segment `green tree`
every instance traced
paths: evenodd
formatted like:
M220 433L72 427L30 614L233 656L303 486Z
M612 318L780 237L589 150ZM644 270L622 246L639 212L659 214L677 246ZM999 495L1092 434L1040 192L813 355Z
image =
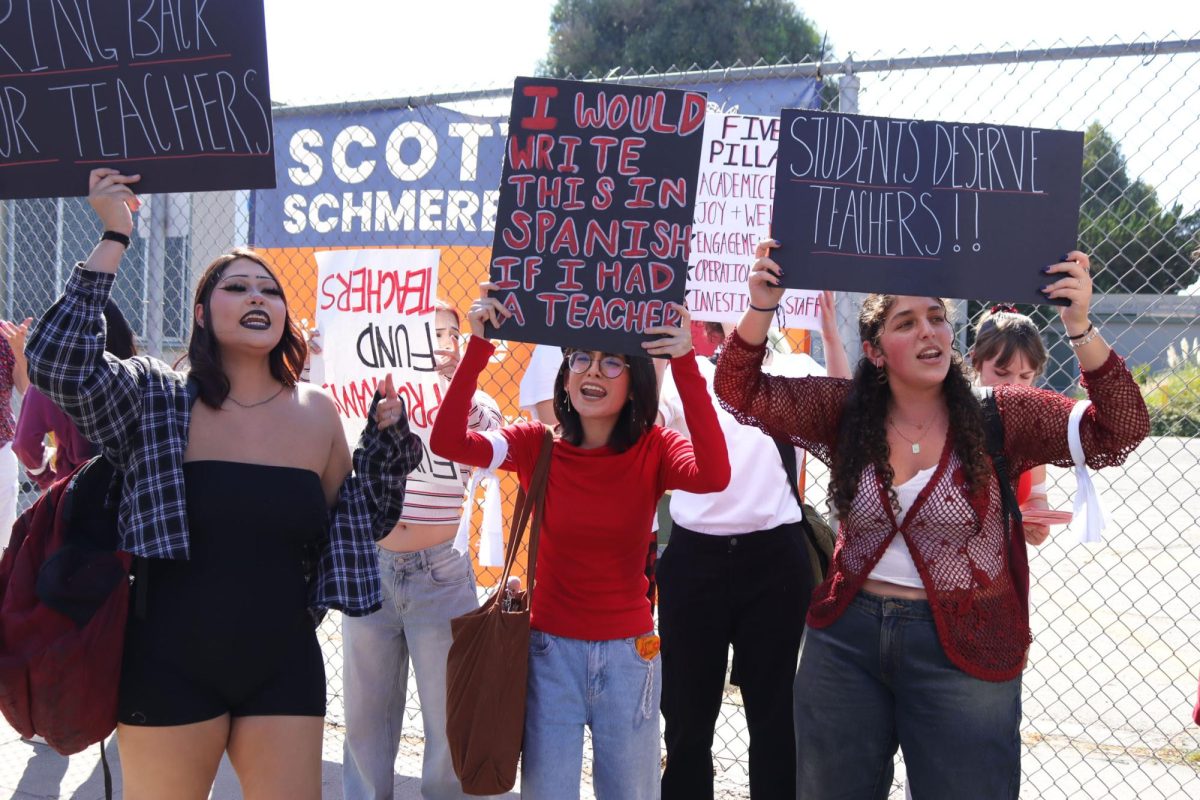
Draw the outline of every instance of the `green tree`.
M813 25L802 15L791 0L559 0L551 13L550 49L542 68L546 75L557 77L594 75L603 76L615 68L644 72L730 65L740 60L746 64L800 61L805 57L818 57L822 40Z
M1106 292L1141 293L1170 293L1193 284L1200 275L1193 253L1200 242L1200 211L1185 215L1181 204L1168 209L1161 207L1155 188L1142 181L1132 179L1118 143L1099 123L1093 123L1085 133L1083 173L1083 198L1080 223L1080 244L1102 268L1095 273L1096 289Z

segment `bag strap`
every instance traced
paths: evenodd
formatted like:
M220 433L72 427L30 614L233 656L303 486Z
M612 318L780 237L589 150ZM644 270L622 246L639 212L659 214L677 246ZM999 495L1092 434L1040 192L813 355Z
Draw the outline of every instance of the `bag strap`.
M505 564L499 583L499 591L503 592L514 567L525 532L532 517L526 575L526 603L530 605L535 581L536 559L543 513L544 500L554 439L552 431L543 425L543 438L540 453L530 483L528 493L523 487L519 487L506 554Z
M829 570L829 560L821 547L815 531L809 521L805 512L805 506L798 489L798 467L795 449L791 442L780 437L771 437L775 444L780 456L790 490L801 511L800 524L812 550L817 556L822 574L827 574Z
M798 465L795 450L791 443L779 437L771 437L774 442L779 453L791 492L798 505L803 506L803 501L799 493L798 484Z
M1022 517L1018 501L1010 476L1004 446L1005 433L1003 420L999 412L994 393L990 386L976 389L982 405L987 450L998 479L1006 538L1012 535L1012 522L1021 523Z

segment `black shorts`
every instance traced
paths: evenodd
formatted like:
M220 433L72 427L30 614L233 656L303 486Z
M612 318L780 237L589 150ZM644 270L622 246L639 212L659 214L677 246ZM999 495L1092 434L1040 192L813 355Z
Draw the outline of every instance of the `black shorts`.
M324 716L327 707L324 661L314 629L297 631L284 642L261 642L258 648L244 646L201 656L189 647L191 659L181 659L182 652L160 652L152 639L127 643L121 679L118 709L118 722L129 725L152 726L187 725L228 714L233 717L262 716ZM211 642L213 649L221 650L220 642Z

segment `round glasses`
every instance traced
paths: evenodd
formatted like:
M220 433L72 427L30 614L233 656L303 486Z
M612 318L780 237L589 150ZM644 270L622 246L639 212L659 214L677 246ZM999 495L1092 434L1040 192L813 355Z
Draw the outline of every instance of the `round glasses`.
M605 355L599 359L599 371L605 378L616 379L628 366L625 360L619 356ZM593 363L593 357L588 351L573 351L567 357L567 364L570 371L579 374L586 373Z

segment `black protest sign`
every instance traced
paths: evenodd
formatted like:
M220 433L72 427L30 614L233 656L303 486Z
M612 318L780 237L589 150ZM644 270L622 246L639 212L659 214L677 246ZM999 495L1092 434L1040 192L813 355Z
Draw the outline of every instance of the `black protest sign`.
M55 0L40 3L0 2L0 199L86 195L88 171L101 166L143 176L134 191L147 193L274 187L275 175L263 5L261 0L133 0L124 3L95 0Z
M515 81L490 273L499 290L494 294L513 314L497 329L488 327L490 337L644 355L645 328L678 323L678 314L668 304L683 302L706 103L704 94L675 90L521 77Z
M772 233L783 245L772 253L783 270L785 287L1047 303L1039 289L1050 281L1040 270L1076 247L1081 189L1083 133L1003 126L894 119L786 109L782 112Z

